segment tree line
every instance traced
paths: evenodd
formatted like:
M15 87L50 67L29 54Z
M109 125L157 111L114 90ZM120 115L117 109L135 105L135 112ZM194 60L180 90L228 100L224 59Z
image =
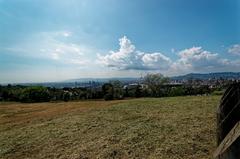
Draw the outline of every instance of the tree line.
M14 85L0 86L0 101L6 101L29 102L38 102L61 101L79 100L98 99L103 99L107 100L122 99L130 97L164 97L173 96L196 95L210 94L214 91L216 91L208 86L179 85L174 85L169 83L169 78L165 77L160 74L147 74L140 83L130 84L124 86L122 82L115 80L104 84L100 87L92 88L84 88L80 87L74 88L57 88L38 86L28 86Z

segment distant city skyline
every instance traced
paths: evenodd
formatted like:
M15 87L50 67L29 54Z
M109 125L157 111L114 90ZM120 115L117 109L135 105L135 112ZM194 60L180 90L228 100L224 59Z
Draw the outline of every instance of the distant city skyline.
M161 73L167 76L175 76L190 73L229 72L240 72L240 1L236 0L203 0L199 1L191 0L120 0L43 0L39 1L35 0L0 0L0 83L31 82L43 82L60 81L79 78L98 78L121 77L139 77L143 74L154 72Z

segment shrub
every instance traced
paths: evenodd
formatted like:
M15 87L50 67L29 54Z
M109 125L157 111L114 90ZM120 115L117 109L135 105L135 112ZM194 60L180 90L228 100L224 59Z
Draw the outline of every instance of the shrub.
M36 87L28 87L23 89L21 94L20 97L20 101L23 102L46 102L50 101L51 97L50 98L50 94L47 88L38 86L34 86Z
M113 100L113 95L111 94L105 94L104 96L104 100Z
M224 90L216 90L212 92L212 95L223 95L224 94Z

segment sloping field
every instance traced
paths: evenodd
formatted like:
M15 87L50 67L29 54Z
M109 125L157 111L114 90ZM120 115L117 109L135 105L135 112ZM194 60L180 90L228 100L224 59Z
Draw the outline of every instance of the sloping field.
M13 103L0 103L0 158L24 159L25 158L40 159L51 158L69 159L114 158L145 158L172 159L203 159L212 158L212 153L216 147L215 144L215 112L219 102L220 96L193 96L191 97L147 98L117 101L93 101L58 103L25 104Z

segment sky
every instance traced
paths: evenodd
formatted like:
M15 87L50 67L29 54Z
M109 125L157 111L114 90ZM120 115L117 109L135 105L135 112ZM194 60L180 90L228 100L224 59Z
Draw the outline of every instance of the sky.
M0 0L0 83L31 82L42 82L61 81L69 79L82 78L134 77L138 77L148 73L161 73L167 76L173 76L191 73L226 72L224 71L240 72L240 0L66 0Z

